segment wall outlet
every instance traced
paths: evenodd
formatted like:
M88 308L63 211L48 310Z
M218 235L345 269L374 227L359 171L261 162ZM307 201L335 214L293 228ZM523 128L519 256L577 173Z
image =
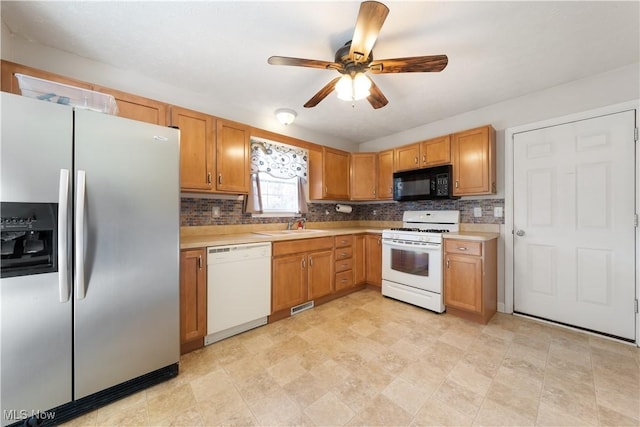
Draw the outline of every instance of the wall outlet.
M494 207L494 217L502 217L503 215L503 208L501 207Z
M480 207L474 207L473 209L473 213L474 217L481 217L482 215L482 208Z
M372 212L372 215L375 216L377 215L377 210L374 209Z
M221 216L220 206L215 206L213 207L212 208L212 217L217 218Z

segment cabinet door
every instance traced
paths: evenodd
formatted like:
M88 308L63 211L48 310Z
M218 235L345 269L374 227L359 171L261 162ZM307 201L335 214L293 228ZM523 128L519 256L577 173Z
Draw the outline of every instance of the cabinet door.
M366 251L366 283L370 285L381 286L382 277L382 256L381 235L373 234L365 235L366 239L365 247Z
M308 299L310 300L331 294L334 290L334 286L333 277L334 273L333 266L333 250L313 252L308 254Z
M300 304L307 301L306 282L307 284L307 261L305 253L274 258L272 264L272 304L271 313Z
M360 285L366 283L366 272L367 274L366 265L366 239L365 235L356 235L353 247L353 263L354 285Z
M166 126L167 122L167 105L163 103L153 100L111 89L94 86L92 90L113 95L118 107L118 116L130 119L159 125Z
M181 190L209 191L213 189L212 183L214 146L213 117L197 112L176 107L171 107L171 125L180 128L180 146Z
M491 126L486 126L479 128L457 133L452 136L452 148L454 183L453 194L457 196L488 194L496 193L495 150L495 132Z
M394 150L391 149L378 153L377 199L393 199L393 192Z
M350 187L350 153L323 147L323 178L325 185L324 194L324 198L342 200L349 199Z
M206 311L207 292L206 279L206 249L197 249L195 250L185 250L181 251L180 262L180 335L181 343L190 341L204 337L206 333L207 316Z
M450 135L445 136L421 142L420 153L421 151L421 167L428 167L452 163L451 162Z
M241 124L218 119L217 121L216 156L216 168L217 172L216 183L216 188L218 191L238 193L247 193L249 188L249 177L250 163L249 148L250 127Z
M394 149L395 171L400 171L407 170L416 169L420 167L419 159L420 153L420 144L416 143Z
M372 200L376 199L377 187L377 175L376 171L377 153L351 153L351 200Z
M445 305L464 310L476 313L482 313L482 258L478 257L467 256L451 254L446 254L445 260L444 289Z

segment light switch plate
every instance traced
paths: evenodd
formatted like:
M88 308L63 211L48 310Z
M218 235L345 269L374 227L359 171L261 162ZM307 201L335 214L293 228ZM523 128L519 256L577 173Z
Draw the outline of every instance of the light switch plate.
M503 215L503 208L501 207L494 207L494 217L502 217Z
M480 207L474 207L473 209L473 213L474 217L481 217L482 215L482 208Z
M215 206L213 207L212 208L212 217L216 218L219 217L220 217L221 213L220 208L219 206Z

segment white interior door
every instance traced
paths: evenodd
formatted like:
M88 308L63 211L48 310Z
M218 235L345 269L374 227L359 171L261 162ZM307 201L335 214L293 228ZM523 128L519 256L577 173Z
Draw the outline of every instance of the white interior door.
M627 111L514 134L514 244L514 311L628 339L635 339L635 190L635 145L634 141L635 111Z

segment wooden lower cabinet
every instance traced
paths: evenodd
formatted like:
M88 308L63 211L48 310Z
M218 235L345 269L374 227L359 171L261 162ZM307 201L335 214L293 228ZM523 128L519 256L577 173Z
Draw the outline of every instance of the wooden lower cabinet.
M318 298L328 295L334 292L332 276L333 250L312 252L307 254L307 279L308 299L312 300Z
M479 241L452 239L445 239L444 280L444 295L445 305L448 313L460 316L477 322L486 324L496 312L497 304L497 239L486 241Z
M307 297L306 285L307 281L307 275L305 267L306 259L306 254L292 255L274 258L272 264L272 312L274 312L294 306L298 305L306 301Z
M333 237L319 238L274 242L272 246L272 299L271 314L296 306L312 299L331 294L334 290L334 274Z
M367 264L366 249L366 235L354 235L353 254L353 269L354 285L361 285L366 283Z
M335 251L335 290L340 291L354 287L354 262L355 258L354 249L354 244L356 239L354 235L343 235L334 237Z
M381 288L382 276L382 255L381 234L368 234L364 236L365 240L365 256L366 260L365 269L366 267L365 279L367 284Z
M180 332L181 354L203 347L207 324L207 298L206 249L182 250L180 254Z

